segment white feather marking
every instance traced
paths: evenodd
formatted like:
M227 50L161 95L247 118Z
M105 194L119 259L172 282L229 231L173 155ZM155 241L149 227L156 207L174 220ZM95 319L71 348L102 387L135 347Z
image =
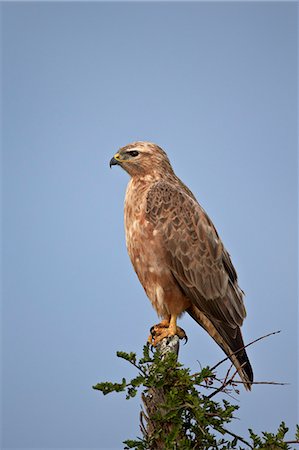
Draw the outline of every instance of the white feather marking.
M156 298L158 303L161 308L164 306L164 292L163 288L159 285L157 285L156 288Z

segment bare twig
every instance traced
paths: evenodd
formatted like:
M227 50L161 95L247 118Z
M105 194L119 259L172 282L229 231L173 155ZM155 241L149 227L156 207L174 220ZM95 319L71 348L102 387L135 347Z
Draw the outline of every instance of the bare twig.
M237 384L246 384L246 382L237 380L235 380L235 376L237 375L238 371L237 369L229 379L229 376L230 372L233 366L234 365L231 365L228 370L225 376L223 381L216 378L214 379L221 383L221 386L212 393L211 394L207 396L207 398L211 398L220 392L224 392L228 395L231 395L227 392L226 387L229 386L233 386ZM252 382L252 384L259 384L266 385L264 384L275 385L287 385L288 383L281 382L267 381L254 381L256 382Z
M244 349L256 343L257 342L270 336L273 335L277 334L281 332L281 330L277 330L279 331L272 332L266 335L260 337L251 342L246 345L245 345L236 351L232 353L219 362L209 370L214 371L218 366L227 360L231 358L230 357L237 354Z
M267 381L253 381L255 382L251 382L251 384L256 384L267 385L265 384L272 385L289 385L290 383L281 382ZM242 381L236 380L234 380L233 383L241 384L245 384L247 383Z
M206 397L210 399L211 398L220 392L224 390L227 385L231 385L233 381L234 378L238 372L238 370L236 369L231 378L225 381L224 380L222 384L219 388L209 395Z
M232 396L224 389L228 386L232 386L235 384L245 384L247 383L242 381L236 380L233 378L238 374L237 370L236 370L231 378L225 381L221 382L221 380L217 379L216 380L222 383L221 386L214 391L214 392L206 397L211 398L218 393L224 391L227 395ZM252 384L261 385L281 385L279 386L289 385L289 383L278 382L270 381L254 381L256 382L252 382Z
M227 372L224 379L223 384L225 384L228 379L230 372L233 367L233 364L231 364L228 370L227 371Z
M129 361L133 366L139 370L141 374L146 375L145 369L144 371L140 366L133 362L134 361L129 360Z
M250 443L240 436L230 431L225 428L222 427L222 430L226 433L237 439L245 444L252 449L254 449L254 448Z

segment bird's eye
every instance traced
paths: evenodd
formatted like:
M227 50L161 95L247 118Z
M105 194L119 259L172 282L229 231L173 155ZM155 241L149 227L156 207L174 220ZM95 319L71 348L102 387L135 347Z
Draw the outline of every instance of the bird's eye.
M127 152L131 155L129 156L135 157L139 155L139 152L135 150Z

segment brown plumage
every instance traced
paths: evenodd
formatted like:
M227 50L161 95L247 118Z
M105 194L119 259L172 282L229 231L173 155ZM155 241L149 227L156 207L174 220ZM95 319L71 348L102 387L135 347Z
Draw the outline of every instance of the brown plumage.
M120 149L110 162L110 165L120 165L131 177L127 188L125 202L125 224L127 249L137 275L157 313L164 320L155 329L154 344L166 336L177 334L181 337L185 334L176 324L176 318L185 311L204 328L231 359L248 390L253 380L253 373L245 350L240 328L246 315L243 300L243 292L238 286L237 275L231 260L213 224L190 190L184 185L174 173L166 153L157 145L146 142L135 142Z

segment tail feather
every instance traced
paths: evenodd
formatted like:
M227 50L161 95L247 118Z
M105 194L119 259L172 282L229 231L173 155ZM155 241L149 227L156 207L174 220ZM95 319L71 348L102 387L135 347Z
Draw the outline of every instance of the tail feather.
M241 331L239 327L233 329L224 323L214 323L195 306L193 304L187 311L192 318L208 332L211 336L227 355L236 368L246 390L251 390L251 385L253 381L253 371L245 349Z

